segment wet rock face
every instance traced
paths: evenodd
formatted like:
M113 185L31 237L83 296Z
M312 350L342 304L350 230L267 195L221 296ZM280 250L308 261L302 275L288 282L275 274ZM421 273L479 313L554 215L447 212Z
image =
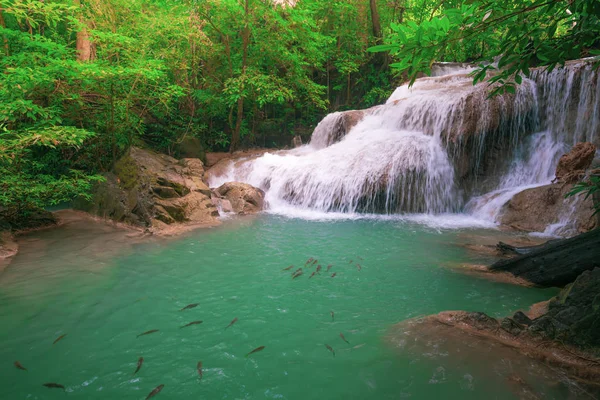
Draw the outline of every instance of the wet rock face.
M254 187L248 184L239 182L227 182L213 191L216 198L222 201L221 206L223 209L230 208L232 212L240 214L250 214L262 211L264 206L264 192L260 189Z
M556 183L525 190L515 195L504 207L500 219L501 224L520 230L532 232L543 232L548 225L560 222L561 218L569 218L574 229L578 232L586 232L598 226L597 218L594 217L594 210L592 198L585 199L581 196L565 198L566 194L570 191L573 185L565 185Z
M96 186L91 202L77 200L75 207L91 213L117 221L143 227L150 227L157 231L164 229L166 225L181 224L215 224L218 219L218 211L210 198L211 192L204 180L204 167L201 160L194 158L175 159L166 155L155 153L151 151L133 147L128 155L121 158L116 164L113 173L106 174L106 181Z
M582 273L574 282L563 289L558 296L549 303L548 313L534 320L529 328L530 332L542 335L550 339L557 340L591 350L600 357L600 267L593 270Z
M559 160L556 171L556 180L560 182L569 183L576 183L585 172L585 171L591 165L596 153L596 147L593 143L586 142L575 144L569 153L563 155Z

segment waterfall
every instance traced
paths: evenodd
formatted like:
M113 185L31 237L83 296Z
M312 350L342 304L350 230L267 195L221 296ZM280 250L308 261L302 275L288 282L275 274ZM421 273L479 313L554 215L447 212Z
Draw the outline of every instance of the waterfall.
M432 214L465 212L477 218L495 222L503 206L515 194L527 188L550 183L558 158L578 141L597 141L600 127L600 87L597 83L597 76L589 63L579 62L549 73L537 70L517 88L517 92L488 99L488 84L472 85L472 79L465 71L466 66L440 66L439 71L456 73L448 75L418 79L411 88L406 85L397 88L385 104L365 110L332 113L325 117L314 130L310 143L293 150L268 153L261 157L232 165L225 176L210 176L209 183L214 187L228 180L241 180L265 190L268 206L273 211L289 210L350 215L358 213L381 214L425 213Z

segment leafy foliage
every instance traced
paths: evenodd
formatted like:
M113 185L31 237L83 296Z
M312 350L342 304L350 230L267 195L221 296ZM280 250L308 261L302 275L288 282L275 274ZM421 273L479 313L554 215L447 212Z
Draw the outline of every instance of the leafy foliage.
M591 175L579 183L578 183L573 186L569 193L567 193L566 197L569 197L582 194L586 194L585 195L584 199L591 197L596 200L594 203L595 210L594 215L600 212L600 201L598 201L596 196L600 195L600 175Z

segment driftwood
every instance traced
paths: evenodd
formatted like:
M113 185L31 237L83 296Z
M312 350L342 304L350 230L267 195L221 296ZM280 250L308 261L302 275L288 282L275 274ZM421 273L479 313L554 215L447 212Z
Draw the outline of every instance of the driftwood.
M547 287L562 287L574 281L583 272L600 266L600 229L596 229L589 232L567 239L551 241L539 246L534 246L528 249L518 248L510 249L507 244L502 248L520 254L513 258L499 261L489 267L490 271L498 272L502 271L511 273L515 276L526 280L538 286Z
M503 255L509 254L522 255L529 254L539 249L541 249L552 243L558 242L560 240L551 240L540 245L520 247L510 245L501 241L496 245L496 249Z

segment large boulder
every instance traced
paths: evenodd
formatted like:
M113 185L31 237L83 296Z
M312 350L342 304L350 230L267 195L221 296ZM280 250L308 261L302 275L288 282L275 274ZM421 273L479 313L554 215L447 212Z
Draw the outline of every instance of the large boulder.
M106 175L106 181L97 185L90 201L80 200L75 203L75 207L99 216L137 226L149 228L156 232L167 231L172 234L177 231L176 226L203 225L213 225L218 223L218 212L211 200L211 192L204 180L204 169L202 161L196 158L185 158L181 160L140 148L132 147L129 153L121 158L116 164L113 172Z
M592 198L585 199L583 195L564 198L574 185L563 185L556 183L525 190L515 195L503 208L500 218L502 224L519 230L533 232L544 232L549 225L565 223L565 227L569 232L555 232L561 234L568 233L572 234L586 232L598 226L598 222L595 216Z
M254 187L248 184L239 182L227 182L213 191L216 202L222 201L221 205L222 209L229 208L233 212L240 214L250 214L262 211L264 204L264 192L260 189Z
M570 152L561 156L556 169L556 180L565 183L576 183L585 174L585 170L589 168L595 157L596 151L596 147L594 144L587 142L583 142L575 145Z

